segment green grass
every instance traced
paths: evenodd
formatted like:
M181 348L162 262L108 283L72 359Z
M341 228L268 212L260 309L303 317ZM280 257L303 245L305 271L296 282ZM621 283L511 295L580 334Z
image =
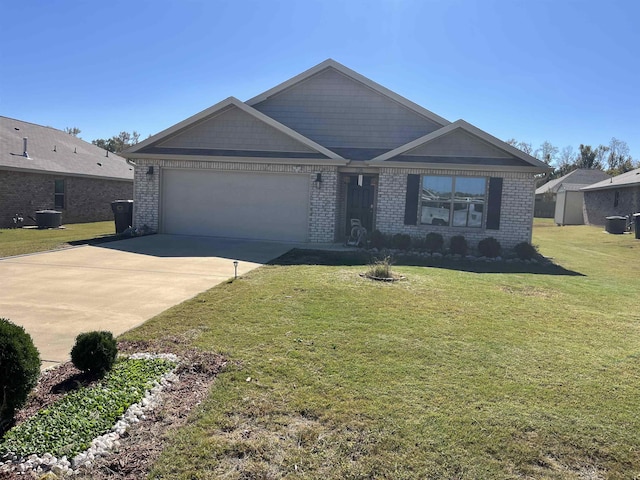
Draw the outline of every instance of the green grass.
M233 282L225 283L171 309L124 336L128 339L182 340L176 344L224 353L231 363L215 382L208 398L183 429L171 434L169 446L155 465L150 477L195 479L208 478L493 478L632 478L640 476L640 387L640 320L637 307L640 288L640 243L630 235L606 235L600 227L556 227L544 221L535 223L534 240L542 252L567 269L582 274L573 276L538 273L476 273L447 268L394 266L394 271L407 277L404 282L382 283L360 278L364 266L265 266Z
M66 246L71 242L89 240L114 235L115 231L114 221L99 222L66 225L61 229L40 229L34 228L12 229L0 229L0 257L7 257L57 249Z

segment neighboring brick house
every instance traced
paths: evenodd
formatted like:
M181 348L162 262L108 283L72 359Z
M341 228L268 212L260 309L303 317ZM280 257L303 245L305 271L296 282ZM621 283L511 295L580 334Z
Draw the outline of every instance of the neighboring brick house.
M584 214L585 222L592 225L605 225L607 216L625 216L634 213L640 213L640 168L639 168L585 187L581 189L584 195Z
M113 219L110 202L120 199L131 199L133 195L133 166L128 164L125 159L59 130L5 117L0 117L0 229L14 226L13 219L16 215L23 215L26 225L34 223L27 216L34 217L37 210L57 210L62 212L62 222L67 224L100 221Z
M472 243L493 235L507 248L531 239L534 203L535 175L549 170L547 165L460 119L452 123L330 59L245 102L231 97L146 140L122 154L135 161L134 225L149 227L162 233L309 242L344 241L350 230L350 219L357 219L370 231L376 229L389 234L403 232L419 238L432 231L444 236L463 235Z

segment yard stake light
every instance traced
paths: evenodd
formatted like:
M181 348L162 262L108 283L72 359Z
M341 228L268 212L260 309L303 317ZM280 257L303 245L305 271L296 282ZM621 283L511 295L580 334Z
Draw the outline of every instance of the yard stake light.
M233 260L234 270L234 279L237 279L237 270L239 262L236 259L234 262Z

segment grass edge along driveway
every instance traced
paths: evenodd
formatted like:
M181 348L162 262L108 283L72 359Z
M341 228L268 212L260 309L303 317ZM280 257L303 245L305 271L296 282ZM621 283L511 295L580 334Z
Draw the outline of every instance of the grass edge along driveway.
M640 243L632 235L612 236L595 227L556 227L544 222L535 226L534 239L543 253L581 276L530 274L475 273L439 268L395 266L408 280L392 284L371 282L358 276L364 267L265 266L235 281L221 285L167 311L126 335L125 339L163 339L225 354L232 365L216 379L208 399L186 427L171 434L170 444L152 470L151 478L631 478L640 475L640 421L636 412L640 399L640 344L637 293L640 288Z
M69 242L92 241L113 237L115 228L113 221L98 222L64 225L64 228L56 229L41 229L33 228L11 229L0 229L0 258L53 250L69 246Z

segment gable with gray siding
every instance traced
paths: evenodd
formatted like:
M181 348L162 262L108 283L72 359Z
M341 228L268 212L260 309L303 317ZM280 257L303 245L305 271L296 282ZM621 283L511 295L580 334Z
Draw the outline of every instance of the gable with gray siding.
M336 147L377 148L391 150L438 129L442 126L419 114L332 68L329 68L276 95L252 106L257 110L328 148Z
M159 148L183 148L233 150L249 150L281 152L316 152L309 147L272 127L234 106L229 106L221 112L158 144Z

